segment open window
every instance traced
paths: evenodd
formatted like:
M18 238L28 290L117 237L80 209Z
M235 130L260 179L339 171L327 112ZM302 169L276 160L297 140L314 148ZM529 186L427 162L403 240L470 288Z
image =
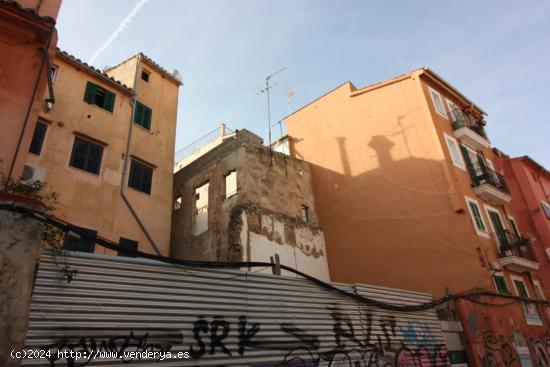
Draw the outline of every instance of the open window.
M194 198L195 205L193 219L193 234L196 236L208 230L208 218L209 184L208 182L200 186L195 189Z
M181 209L182 205L182 197L180 196L176 196L174 200L174 210L178 210Z
M237 192L237 174L236 170L232 170L234 171L231 171L225 175L225 197L228 198L236 194Z
M302 220L305 222L309 222L310 220L310 216L309 207L305 206L306 205L301 205L301 210Z

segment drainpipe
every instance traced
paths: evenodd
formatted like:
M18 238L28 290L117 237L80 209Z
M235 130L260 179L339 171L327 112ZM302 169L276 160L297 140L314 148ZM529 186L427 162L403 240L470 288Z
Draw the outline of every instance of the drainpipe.
M128 171L128 167L131 145L133 122L135 114L137 98L137 79L142 55L139 53L136 63L136 67L134 81L134 94L131 101L132 110L129 125L126 152L125 151L123 171L120 188L120 194L138 224L157 254L162 256L155 242L128 199L125 192L126 185L125 184Z
M8 184L11 178L17 157L18 157L23 137L26 130L38 88L42 75L44 69L44 65L48 56L48 52L53 34L55 29L55 25L53 25L50 32L45 50L40 46L40 50L43 50L45 54L42 59L39 71L35 83L30 101L27 109L26 114L22 128L19 136L17 145L8 172L6 182L4 186L4 191L7 190Z

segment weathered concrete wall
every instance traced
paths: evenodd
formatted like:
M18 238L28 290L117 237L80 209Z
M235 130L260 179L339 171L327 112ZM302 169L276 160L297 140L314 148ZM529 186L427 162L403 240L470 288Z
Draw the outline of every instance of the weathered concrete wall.
M19 214L0 210L0 366L19 366L22 360L9 357L12 350L19 351L25 346L25 342L35 268L40 253L41 237L43 226L39 222ZM14 197L8 197L6 193L1 193L0 200L2 204L15 202ZM37 207L26 202L25 206ZM16 203L22 205L21 201Z
M271 257L279 256L280 263L294 268L310 275L326 281L330 281L323 232L316 226L310 225L303 221L254 205L243 205L233 209L232 216L240 214L242 225L229 226L230 249L235 253L242 253L243 260L269 262ZM298 277L293 273L282 270L281 275ZM267 268L257 272L272 273L272 268Z
M177 258L199 260L245 260L269 262L271 257L278 253L282 264L292 266L307 273L313 273L328 280L328 272L323 233L318 227L312 190L309 165L302 161L274 152L261 145L260 138L246 131L239 131L234 138L226 139L223 143L174 174L174 198L181 198L181 208L173 210L171 246L171 255ZM208 199L208 230L194 236L196 200L195 189L208 182L209 186ZM237 193L226 198L225 176L232 171L237 172ZM309 221L302 220L302 205L308 207Z

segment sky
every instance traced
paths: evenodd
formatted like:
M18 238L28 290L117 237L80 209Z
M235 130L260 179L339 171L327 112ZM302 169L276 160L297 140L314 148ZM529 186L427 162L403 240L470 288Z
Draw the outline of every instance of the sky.
M288 91L296 88L290 107L294 111L348 80L360 88L427 65L487 112L487 132L493 145L511 156L528 155L550 169L550 115L546 109L550 104L550 1L437 1L263 0L63 0L58 20L59 48L85 60L93 59L93 65L99 68L113 65L141 51L168 70L178 69L183 81L179 97L176 151L184 147L224 123L231 129L248 129L267 140L268 132L265 95L257 93L265 84L266 76L285 67L273 80L276 85L271 90L271 120L275 123L285 117L289 112ZM274 126L273 139L280 137L279 126ZM130 13L130 18L121 26Z

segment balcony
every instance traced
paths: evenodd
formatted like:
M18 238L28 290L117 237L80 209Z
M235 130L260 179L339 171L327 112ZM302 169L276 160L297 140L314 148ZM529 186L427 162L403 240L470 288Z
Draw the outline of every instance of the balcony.
M491 147L483 127L483 121L477 120L471 115L458 109L456 109L450 112L451 116L451 120L453 123L454 134L456 138L470 146L476 150L480 150Z
M477 195L490 202L497 205L501 205L509 203L511 199L511 196L503 176L483 164L476 162L467 166L472 180L472 186L474 191Z
M523 273L538 270L539 264L536 260L530 246L529 240L507 230L503 230L492 234L500 249L497 261L504 267L512 271Z

